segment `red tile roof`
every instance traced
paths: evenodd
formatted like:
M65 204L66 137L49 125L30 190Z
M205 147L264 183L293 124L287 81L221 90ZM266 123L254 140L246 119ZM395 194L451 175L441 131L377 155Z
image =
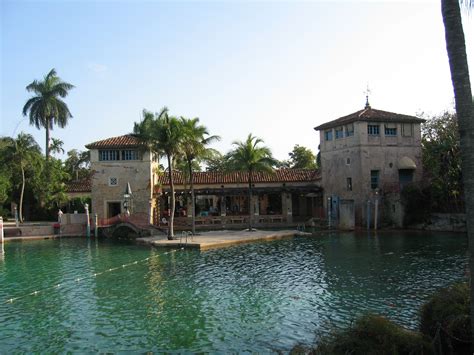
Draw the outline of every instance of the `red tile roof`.
M400 114L374 109L370 107L364 109L323 124L314 128L316 130L321 130L335 127L354 122L359 121L379 122L404 123L421 123L426 121L422 119L414 116Z
M89 149L115 148L131 148L140 146L141 144L137 137L131 134L109 138L91 143L84 146Z
M70 193L74 193L91 192L91 177L89 177L84 179L75 181L68 182L66 185L66 192Z
M253 178L253 183L271 183L294 182L312 182L320 180L320 174L318 170L296 169L279 169L281 170L276 170L274 174L261 172L254 173ZM193 173L194 184L215 185L238 183L248 183L248 176L247 172L241 171L235 171L233 172L197 172ZM173 176L175 185L180 185L184 184L182 172L174 171ZM164 185L169 185L168 173L163 173L158 178L158 183Z

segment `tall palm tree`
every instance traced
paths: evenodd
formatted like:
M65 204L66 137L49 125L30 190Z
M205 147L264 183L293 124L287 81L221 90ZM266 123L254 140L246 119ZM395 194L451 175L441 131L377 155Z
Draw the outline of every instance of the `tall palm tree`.
M41 149L31 134L20 133L16 139L9 138L7 153L8 158L13 162L15 167L19 167L21 172L22 180L18 213L20 222L23 222L23 201L26 182L26 177L25 170L29 167L40 162Z
M258 171L273 172L273 167L277 162L272 156L270 149L267 147L259 147L258 145L263 142L263 140L250 134L244 142L236 141L231 144L237 146L229 154L233 169L246 171L248 174L248 204L249 218L248 225L249 231L252 231L252 219L253 213L252 192L253 174Z
M458 127L460 135L461 161L462 174L465 194L466 214L468 234L470 261L469 263L470 267L471 288L470 292L471 304L471 329L474 329L474 105L471 88L469 74L465 42L459 0L441 0L442 8L442 14L445 30L446 44L455 98L455 104L458 121ZM460 0L467 7L474 7L474 0ZM474 331L472 331L473 336L472 342L474 345Z
M186 162L191 193L192 227L192 233L195 234L195 200L193 174L193 163L197 161L205 160L215 155L216 151L207 147L211 143L220 139L220 137L215 135L209 137L209 132L205 126L199 124L199 118L188 119L184 117L181 117L183 139L181 143L181 151Z
M49 160L50 152L50 132L55 124L62 128L66 127L68 120L72 116L66 103L60 99L67 96L70 90L74 88L72 84L61 81L54 68L41 81L35 80L25 88L29 92L33 92L36 96L31 97L25 104L23 108L23 116L29 115L30 125L35 125L39 130L42 126L46 131L46 144L45 151L46 159Z
M182 125L180 120L173 116L168 116L168 108L164 107L159 113L154 113L144 110L143 113L143 121L134 124L134 132L137 136L151 151L160 156L166 156L168 163L168 172L170 184L170 213L168 235L168 239L173 239L174 235L175 189L174 191L173 164L175 158L180 152L182 137Z

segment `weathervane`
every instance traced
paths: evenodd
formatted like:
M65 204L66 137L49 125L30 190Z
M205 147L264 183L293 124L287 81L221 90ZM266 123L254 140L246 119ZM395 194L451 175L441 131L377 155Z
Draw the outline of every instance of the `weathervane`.
M366 109L370 108L369 99L369 95L371 92L370 88L369 90L369 85L367 82L367 86L365 91L364 92L366 96L366 100L365 109Z

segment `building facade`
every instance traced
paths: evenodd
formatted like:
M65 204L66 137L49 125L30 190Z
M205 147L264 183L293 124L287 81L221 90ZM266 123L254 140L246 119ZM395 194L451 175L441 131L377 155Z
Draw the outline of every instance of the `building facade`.
M128 210L132 213L144 215L151 223L155 217L156 203L153 197L153 187L157 180L157 174L158 162L151 152L142 145L134 135L125 135L124 136L114 137L91 143L85 146L90 150L92 213L96 213L100 219L111 218ZM132 190L126 195L127 186Z
M422 180L421 123L425 121L413 116L405 115L374 109L367 103L364 109L351 114L323 124L315 128L320 134L321 173L324 190L324 200L327 211L331 211L333 218L337 219L340 201L353 201L356 225L366 225L368 218L374 220L375 206L377 200L379 221L384 217L386 222L399 226L403 224L403 210L400 198L400 191L406 184Z

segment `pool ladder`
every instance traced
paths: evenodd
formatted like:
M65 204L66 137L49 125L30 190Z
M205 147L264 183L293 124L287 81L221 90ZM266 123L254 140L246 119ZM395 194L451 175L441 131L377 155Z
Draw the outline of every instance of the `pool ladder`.
M192 232L190 231L182 231L181 235L180 236L180 245L183 245L183 240L184 238L185 242L184 246L187 246L188 240L189 235L191 237L191 241L193 241L193 236L194 236Z
M301 224L298 224L297 227L297 231L305 232L306 231L306 227L305 223Z

